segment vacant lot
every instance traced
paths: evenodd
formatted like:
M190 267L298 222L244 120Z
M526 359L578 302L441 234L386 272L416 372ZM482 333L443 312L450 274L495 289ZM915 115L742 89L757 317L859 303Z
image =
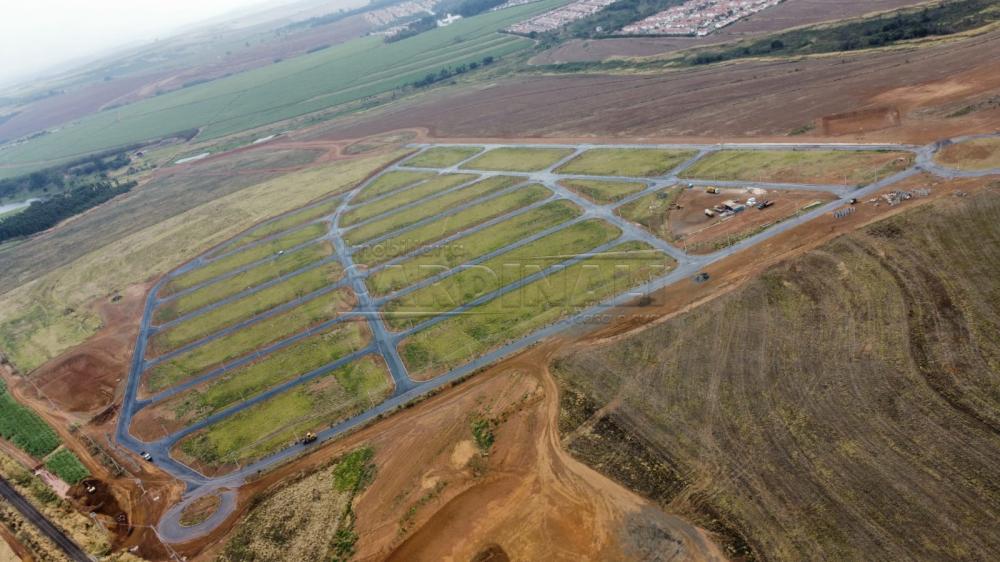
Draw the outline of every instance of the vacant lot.
M558 173L569 174L611 176L650 177L663 175L686 160L694 156L698 152L689 150L633 149L601 148L586 151L558 168Z
M732 292L673 319L607 345L577 349L556 361L555 369L568 391L590 400L591 413L614 399L616 406L582 437L600 447L583 447L587 461L636 489L645 489L668 510L744 538L765 560L890 560L913 559L962 560L989 559L1000 547L1000 531L993 523L1000 512L1000 487L993 475L1000 460L1000 337L995 305L1000 257L1000 195L992 191L966 198L948 198L880 222L771 269ZM651 461L630 473L628 461L638 456L623 444L635 444ZM569 432L580 423L566 423Z
M152 367L144 379L144 387L149 392L156 392L173 386L209 369L246 354L265 345L296 334L312 326L331 319L354 305L354 297L349 289L343 288L310 300L288 311L253 324L243 329L205 344Z
M937 153L936 158L939 163L951 167L968 170L1000 169L1000 139L994 138L976 139L961 143L949 145Z
M403 188L434 177L438 175L433 172L417 171L400 171L390 171L382 174L375 179L355 196L351 200L351 204L357 204L368 200Z
M397 330L414 326L428 317L452 310L484 295L574 257L592 250L620 236L621 232L618 228L597 218L572 225L519 248L507 252L387 303L383 308L389 326Z
M413 377L428 378L461 364L507 342L527 335L566 316L667 272L674 265L671 259L641 243L626 242L603 254L590 257L508 294L467 310L468 314L451 317L404 340L400 345L401 354Z
M426 218L509 187L519 182L518 178L498 176L483 180L459 190L448 193L405 210L367 223L349 231L344 237L347 242L354 245L408 226Z
M461 168L470 169L526 172L541 171L573 153L572 149L554 148L528 148L504 147L491 150L469 162L465 163Z
M725 150L706 156L684 171L681 177L714 180L735 180L790 183L840 184L847 185L867 184L912 166L913 157L911 153L883 151L873 151L867 152L826 150L778 151Z
M349 321L340 323L322 333L305 339L243 367L227 372L223 375L195 387L141 412L134 422L137 429L157 433L164 427L172 430L187 426L259 394L269 389L332 363L365 346L370 336L366 323Z
M668 242L676 242L667 219L669 211L681 194L682 188L678 186L673 186L648 194L620 207L616 212L625 219L641 225L658 237Z
M320 289L338 280L343 273L343 269L339 264L331 263L296 275L283 282L196 316L155 334L151 341L150 350L154 353L161 353L181 346L209 335L228 326L249 318L272 308Z
M551 227L579 216L581 210L567 201L555 201L489 227L413 258L391 266L369 277L366 281L370 291L376 295L384 295L460 265Z
M381 400L391 389L388 373L380 359L369 356L354 362L310 382L293 388L197 432L181 441L177 447L186 456L209 467L219 468L229 463L246 463L289 446L309 431L321 430L362 410Z
M212 303L218 301L300 269L330 256L334 250L330 242L322 241L278 257L230 277L216 281L181 296L159 307L154 314L154 322L158 324L172 320Z
M616 202L630 195L646 189L648 185L638 182L628 182L597 180L577 179L566 179L559 182L563 186L582 195L595 202L604 204Z
M400 207L429 197L475 179L477 176L469 174L447 174L436 177L416 186L380 200L358 206L343 214L340 224L343 228L396 209Z
M369 265L379 263L408 253L447 236L475 226L486 221L543 200L553 194L546 188L537 184L531 184L520 188L510 193L470 206L462 211L437 220L387 239L377 244L365 247L354 256L355 263Z
M220 258L176 277L166 284L161 292L165 296L199 284L223 274L274 255L319 237L328 232L328 226L324 223L316 223L260 244Z
M219 249L215 254L226 252L239 248L267 237L292 228L309 221L333 214L340 204L340 197L331 199L292 213L264 225L240 237L233 242Z
M452 147L442 146L431 148L420 154L406 161L406 165L417 167L443 168L455 165L477 154L483 150L482 147Z

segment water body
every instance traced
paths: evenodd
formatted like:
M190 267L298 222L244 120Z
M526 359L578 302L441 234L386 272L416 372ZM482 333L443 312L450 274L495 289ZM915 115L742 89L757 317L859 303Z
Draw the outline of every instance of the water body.
M39 199L36 198L14 203L4 204L0 204L0 215L3 215L9 212L15 211L29 206L32 202L39 201Z

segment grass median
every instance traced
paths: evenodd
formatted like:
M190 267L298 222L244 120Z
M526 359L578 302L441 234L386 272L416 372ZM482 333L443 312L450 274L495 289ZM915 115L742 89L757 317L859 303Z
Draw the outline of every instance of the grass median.
M547 168L573 153L573 149L563 148L536 148L504 147L491 150L460 167L464 169L523 172L540 171Z
M358 193L351 201L354 204L360 203L384 194L389 193L431 178L436 176L437 174L433 172L421 171L390 171L382 174L375 179L367 186Z
M336 281L341 277L343 270L339 264L331 263L296 275L278 285L270 287L184 321L154 335L151 346L154 353L162 353L202 338L226 327L244 320L289 301L320 289Z
M500 176L483 180L459 190L441 196L417 205L402 212L398 212L360 226L347 232L344 238L350 245L355 245L387 233L406 227L426 218L460 205L491 194L521 182L520 178Z
M618 228L597 218L577 223L526 245L500 255L387 303L382 309L390 327L399 330L412 327L429 317L452 310L482 296L612 241L622 233Z
M154 314L154 322L159 324L172 320L210 304L303 268L330 256L334 252L330 242L322 241L254 267L232 277L217 281L182 296L159 307Z
M257 245L208 263L203 266L191 270L174 278L166 284L161 292L161 296L166 296L194 286L218 276L299 245L319 237L327 233L329 226L325 223L316 223L266 242Z
M424 199L462 184L475 180L477 176L470 174L444 174L379 200L363 204L344 213L340 221L340 227L347 227L379 215L395 210L402 206Z
M693 150L650 149L597 148L585 152L558 168L556 173L569 174L611 176L646 177L662 176L698 153Z
M405 162L407 166L435 168L442 168L455 165L483 151L483 147L451 147L441 146L431 148Z
M473 205L462 211L421 226L378 243L360 249L353 257L356 264L371 266L407 254L452 234L475 226L489 220L506 214L543 200L552 195L551 191L540 185L530 185L481 203Z
M680 177L708 180L792 183L841 184L847 185L867 184L908 168L913 165L914 155L908 152L881 151L810 150L724 150L706 156L684 171Z
M391 391L390 377L381 359L367 356L321 377L290 389L198 431L182 440L177 447L182 454L212 468L235 463L245 464L292 445L308 431L320 431L362 411L376 401L382 401Z
M428 379L468 362L508 342L522 338L543 327L666 273L675 266L675 261L641 242L626 242L600 255L593 256L501 297L471 308L411 336L400 344L400 352L412 376L421 380Z
M632 194L637 193L647 188L646 183L599 180L567 179L559 181L560 185L582 195L595 202L605 204L619 201Z
M456 240L442 247L386 268L367 278L367 284L372 294L378 296L390 293L494 251L551 227L579 216L581 211L577 206L567 201L555 201Z
M301 224L333 214L343 201L339 196L311 207L295 211L283 217L259 227L239 237L230 245L221 248L214 254L218 254L240 248L267 237L292 228Z
M353 293L346 287L312 299L288 311L264 320L181 354L150 369L144 380L145 390L152 393L172 387L219 365L242 356L263 346L291 336L313 326L329 320L350 309L355 303Z

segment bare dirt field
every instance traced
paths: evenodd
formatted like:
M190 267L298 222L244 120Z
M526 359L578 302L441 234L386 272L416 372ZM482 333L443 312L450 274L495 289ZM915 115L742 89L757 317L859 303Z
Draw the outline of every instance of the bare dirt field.
M556 63L598 61L614 57L650 56L673 52L689 48L738 40L757 35L785 30L789 28L854 17L919 4L922 0L788 0L777 6L763 11L705 37L648 37L572 40L537 55L530 60L530 64L551 64Z
M1000 126L1000 110L981 103L1000 91L1000 62L990 54L1000 48L1000 30L981 35L919 48L850 53L788 61L745 61L651 74L606 76L598 75L527 76L507 79L474 91L441 90L417 101L392 105L369 115L334 121L308 132L311 137L352 138L403 128L428 128L432 137L465 139L495 137L663 139L696 138L717 143L721 138L784 137L795 131L806 132L797 138L822 137L821 118L869 108L886 108L899 112L899 125L841 138L929 142L953 134L993 130Z
M730 293L641 330L607 332L604 346L568 346L556 361L556 370L564 385L563 413L569 449L631 487L648 490L669 510L699 523L707 518L723 522L733 538L767 559L975 559L996 549L1000 539L990 523L1000 508L1000 492L985 476L1000 453L996 370L986 366L995 361L997 318L986 301L994 291L999 184L995 179L937 183L935 202L901 211L795 258L766 268L761 276L735 283ZM856 226L887 209L866 205L849 220ZM643 458L654 470L634 471L630 459ZM821 223L801 237L824 233ZM906 185L929 185L919 176Z
M937 161L947 166L970 170L983 170L1000 168L1000 140L992 138L977 139L948 146L941 150L936 157Z

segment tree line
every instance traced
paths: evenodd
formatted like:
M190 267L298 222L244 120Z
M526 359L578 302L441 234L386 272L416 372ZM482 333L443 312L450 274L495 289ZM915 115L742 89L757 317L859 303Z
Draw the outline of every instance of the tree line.
M104 181L98 181L77 186L64 193L52 197L44 201L33 202L27 209L0 221L0 243L13 239L31 235L48 229L69 217L101 204L121 194L126 193L138 184L134 181L123 183Z
M21 193L36 192L47 192L53 189L62 190L68 185L72 185L89 176L98 175L102 176L108 173L128 166L132 162L126 150L94 155L58 166L45 169L21 176L0 180L0 201L13 197Z
M454 68L448 67L442 68L438 73L429 73L423 78L408 84L414 88L423 88L433 84L476 69L494 64L495 60L493 56L485 56L480 63L474 61L470 63L460 65Z

